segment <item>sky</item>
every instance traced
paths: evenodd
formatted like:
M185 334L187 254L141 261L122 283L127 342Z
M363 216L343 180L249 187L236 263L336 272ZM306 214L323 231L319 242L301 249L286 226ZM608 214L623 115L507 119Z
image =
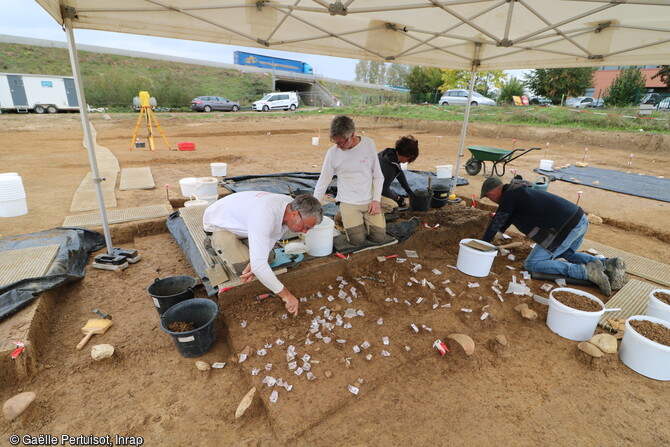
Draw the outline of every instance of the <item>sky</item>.
M359 60L270 50L173 39L89 30L74 30L76 43L153 53L213 61L223 63L233 63L233 52L238 50L303 61L311 65L317 75L345 80L355 80L355 66ZM0 0L0 34L67 42L65 33L54 19L33 0ZM521 69L507 72L514 76L521 77Z

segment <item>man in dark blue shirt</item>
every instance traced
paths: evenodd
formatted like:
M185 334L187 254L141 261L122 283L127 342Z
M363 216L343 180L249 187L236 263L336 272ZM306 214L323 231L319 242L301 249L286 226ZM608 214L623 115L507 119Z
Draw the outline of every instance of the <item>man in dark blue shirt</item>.
M554 274L577 279L587 279L597 285L603 295L610 296L612 290L619 290L625 283L625 263L622 258L600 259L586 253L577 252L588 229L588 219L580 207L554 194L529 188L527 183L516 181L504 185L498 177L490 177L483 182L481 193L481 198L486 197L500 205L482 239L487 242L491 242L498 232L502 233L512 224L536 243L523 266L530 272Z

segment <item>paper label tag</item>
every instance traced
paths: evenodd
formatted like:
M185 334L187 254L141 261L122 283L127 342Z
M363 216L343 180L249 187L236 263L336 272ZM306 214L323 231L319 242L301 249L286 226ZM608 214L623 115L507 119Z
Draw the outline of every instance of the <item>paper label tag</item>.
M194 336L190 336L186 337L179 337L177 338L179 342L183 342L182 343L194 341Z
M156 307L160 309L160 304L158 300L154 297L152 297L153 301L154 301L155 307Z

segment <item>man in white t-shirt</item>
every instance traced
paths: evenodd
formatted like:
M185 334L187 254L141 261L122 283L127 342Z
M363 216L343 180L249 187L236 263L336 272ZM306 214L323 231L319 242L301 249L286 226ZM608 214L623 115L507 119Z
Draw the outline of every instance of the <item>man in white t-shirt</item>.
M240 276L243 283L251 281L255 276L263 285L282 298L288 311L295 315L298 310L298 300L277 278L269 265L268 259L276 243L288 228L292 231L305 233L323 220L323 214L320 202L310 195L302 194L293 199L289 196L258 191L237 192L216 201L205 210L203 217L203 227L208 236L205 243L229 262Z
M367 239L375 243L384 242L386 235L386 226L380 203L384 178L377 155L374 141L370 138L356 135L354 122L349 116L340 115L333 118L330 129L330 140L335 144L326 153L319 179L315 188L314 197L321 201L334 175L337 175L337 191L336 201L338 202L343 224L348 240L354 245L363 245Z

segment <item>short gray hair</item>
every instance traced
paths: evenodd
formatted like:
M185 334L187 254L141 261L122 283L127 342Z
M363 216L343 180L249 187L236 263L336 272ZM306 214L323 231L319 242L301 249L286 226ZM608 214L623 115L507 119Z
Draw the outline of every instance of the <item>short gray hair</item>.
M355 125L353 120L349 117L345 115L339 115L334 117L331 123L330 130L330 138L340 137L344 137L349 138L355 131Z
M316 218L316 224L321 223L323 218L323 210L319 201L311 194L299 194L290 204L290 210L300 212L303 218L314 217Z

